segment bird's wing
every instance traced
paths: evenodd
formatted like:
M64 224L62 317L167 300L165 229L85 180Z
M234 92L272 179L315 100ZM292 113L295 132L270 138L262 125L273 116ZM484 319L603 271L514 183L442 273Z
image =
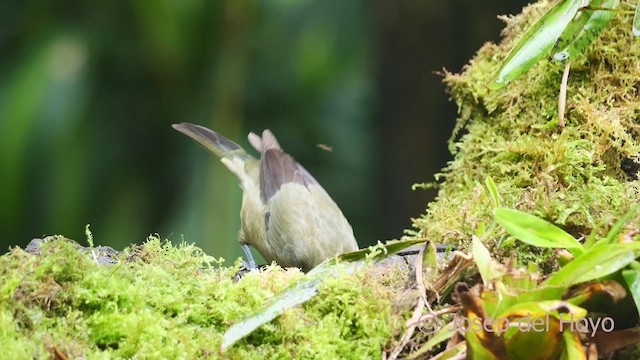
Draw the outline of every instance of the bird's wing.
M278 149L268 149L262 155L260 169L260 182L261 196L264 204L280 189L283 184L290 183L297 183L307 187L304 176L300 169L300 165L289 155Z
M308 188L311 184L322 188L313 176L292 157L283 151L276 138L270 130L266 129L263 132L261 137L253 133L249 134L249 140L253 147L262 154L261 161L260 175L261 197L265 203L280 189L282 185L291 182L303 185Z

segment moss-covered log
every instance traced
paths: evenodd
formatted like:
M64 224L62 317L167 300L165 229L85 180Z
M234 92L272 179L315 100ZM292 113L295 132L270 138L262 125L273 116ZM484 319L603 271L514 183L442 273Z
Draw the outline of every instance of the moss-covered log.
M493 202L484 185L486 177L491 177L497 185L504 206L533 213L562 227L577 238L588 236L594 230L601 235L606 233L616 221L640 201L638 174L640 167L640 42L631 34L631 16L618 15L584 53L572 59L567 89L566 128L558 126L558 99L564 66L548 56L511 84L499 90L489 90L488 86L501 62L527 27L552 5L552 1L541 1L524 9L523 14L504 18L507 24L501 44L486 43L460 74L445 73L445 82L453 99L458 106L460 115L451 143L454 159L436 178L442 181L437 201L430 203L425 215L414 221L415 236L426 237L438 242L468 243L473 228L481 222L488 225L492 220ZM631 229L640 228L640 217L636 216L627 225ZM533 257L526 260L541 260Z

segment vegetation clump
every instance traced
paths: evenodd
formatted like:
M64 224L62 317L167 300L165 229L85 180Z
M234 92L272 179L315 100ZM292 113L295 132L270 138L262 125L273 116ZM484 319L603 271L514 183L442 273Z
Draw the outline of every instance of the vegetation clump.
M283 269L274 265L259 273L248 273L239 280L233 278L241 266L223 267L223 262L206 255L197 247L186 244L174 246L153 236L143 245L129 248L111 265L100 265L91 251L87 253L72 241L57 236L47 238L39 247L39 254L33 254L16 247L0 258L0 342L8 358L47 358L62 354L70 358L127 358L135 356L145 358L336 358L380 358L384 343L402 327L397 315L392 314L392 293L363 272L329 280L323 286L319 295L300 307L292 309L223 352L219 351L223 335L230 325L260 308L276 294L301 278L303 274L297 269Z
M450 145L454 158L435 178L441 182L437 199L429 205L425 214L414 221L412 235L447 243L469 244L473 229L481 223L488 224L492 221L493 200L485 187L485 179L490 176L497 185L503 206L523 210L555 223L577 238L586 237L594 230L601 236L639 200L640 136L640 42L632 36L630 16L618 15L585 52L572 59L567 87L566 128L560 128L558 118L558 98L564 66L549 58L542 60L521 77L502 89L490 90L488 86L502 61L524 31L552 5L552 1L541 1L525 8L520 15L504 18L506 25L501 44L486 43L460 74L446 73L444 80L460 114ZM637 216L626 224L630 228L640 228L640 220ZM540 257L525 259L541 261Z

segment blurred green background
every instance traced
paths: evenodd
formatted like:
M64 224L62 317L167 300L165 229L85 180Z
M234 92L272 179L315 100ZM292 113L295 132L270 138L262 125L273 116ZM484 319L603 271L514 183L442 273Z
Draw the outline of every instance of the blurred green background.
M32 238L59 233L84 243L84 225L90 224L97 243L119 248L142 241L152 232L176 242L195 242L211 255L232 260L242 253L235 240L239 226L240 190L233 175L194 142L170 128L171 123L192 122L207 126L246 146L246 133L271 128L285 148L323 184L353 225L360 247L402 235L414 216L421 214L436 192L410 190L412 183L430 181L449 158L446 143L456 118L456 106L448 101L437 70L458 71L484 42L498 39L502 25L495 15L518 13L526 1L290 0L255 1L241 0L26 1L0 2L0 247L3 252L16 245L23 246ZM334 151L323 151L317 144L329 145Z

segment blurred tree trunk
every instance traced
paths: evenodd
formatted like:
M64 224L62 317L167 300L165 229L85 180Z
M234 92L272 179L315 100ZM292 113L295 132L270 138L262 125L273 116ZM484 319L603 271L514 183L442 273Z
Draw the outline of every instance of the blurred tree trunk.
M431 181L450 158L447 148L447 141L455 124L456 114L455 105L448 102L439 75L433 73L445 69L458 72L484 42L498 39L503 24L495 17L499 14L518 13L527 1L501 1L495 0L479 2L471 0L437 1L426 2L409 0L377 0L374 18L377 66L377 105L376 113L379 142L378 167L379 218L384 219L381 223L380 238L396 238L402 235L400 229L410 228L410 218L424 212L428 202L434 198L436 190L411 192L411 184Z
M224 5L219 30L222 37L217 51L219 51L212 88L213 97L211 109L212 117L208 126L234 141L239 141L246 136L244 132L244 96L246 92L249 61L251 56L250 39L254 24L257 2L250 0L227 0ZM215 254L226 259L234 259L241 255L240 247L232 240L236 239L240 226L240 206L241 192L237 179L217 159L209 163L205 178L206 194L200 197L204 207L202 214L206 218L202 222L203 248L210 250L215 249Z

